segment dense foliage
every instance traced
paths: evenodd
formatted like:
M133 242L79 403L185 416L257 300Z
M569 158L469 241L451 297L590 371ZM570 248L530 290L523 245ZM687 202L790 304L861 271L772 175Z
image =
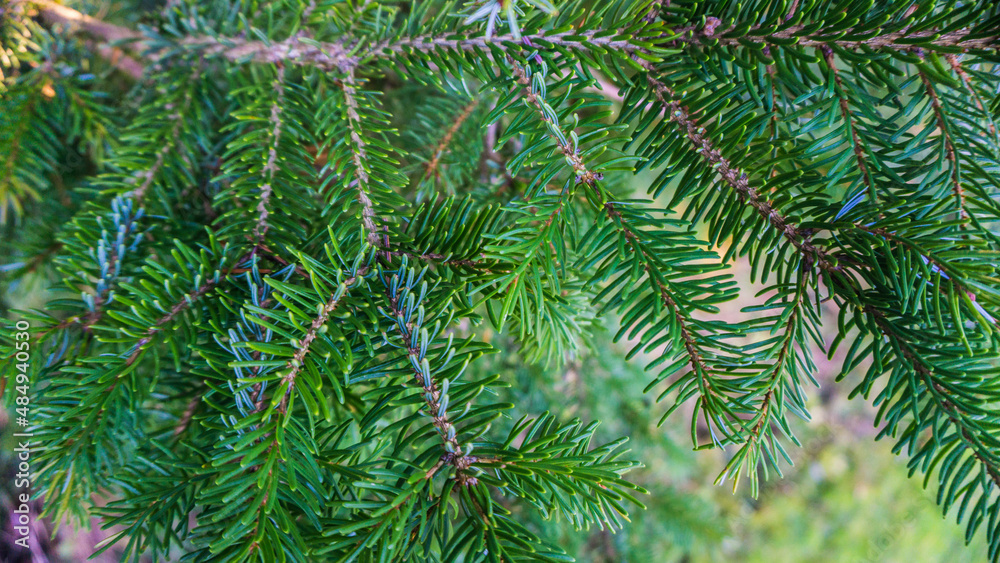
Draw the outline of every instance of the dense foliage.
M10 292L29 282L53 287L43 307L13 315L31 324L33 362L18 362L12 322L2 339L6 402L13 403L16 373L30 381L32 431L38 444L37 492L52 517L101 515L130 557L183 551L189 561L561 561L561 548L516 517L523 507L585 527L621 528L646 494L625 475L639 465L618 441L592 444L597 421L563 421L561 403L537 418L495 397L508 378L478 368L495 349L481 334L494 330L515 340L525 359L553 366L588 346L592 326L613 321L634 355L655 357L645 368L664 424L686 404L694 446L728 451L719 479L757 483L789 460L790 416L806 417L806 391L816 370L808 349L845 350L844 374L865 367L852 392L876 404L879 431L937 491L943 510L987 537L991 559L1000 561L1000 276L1000 140L995 125L1000 116L1000 9L991 1L575 0L279 1L128 2L99 19L47 2L12 2L2 8L3 74L0 144L3 276ZM760 290L745 322L726 322L715 313L741 293L729 267L747 259ZM823 343L820 308L838 309L836 339Z

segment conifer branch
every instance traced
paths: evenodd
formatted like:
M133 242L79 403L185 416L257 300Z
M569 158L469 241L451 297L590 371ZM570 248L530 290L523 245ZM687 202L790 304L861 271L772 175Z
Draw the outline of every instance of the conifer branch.
M120 274L124 258L123 254L131 250L141 236L136 234L138 223L143 214L142 210L135 211L133 201L123 196L119 196L111 201L112 229L100 223L106 217L99 217L98 222L102 232L102 238L97 242L96 257L100 273L98 277L95 290L87 304L89 309L86 313L72 316L55 325L52 330L59 331L79 324L84 332L90 333L93 326L102 319L111 293ZM112 234L116 235L112 240L103 235ZM135 242L129 243L128 237L136 237ZM37 336L41 339L48 331Z
M442 138L432 153L433 157L426 167L420 183L426 182L437 174L442 157L450 147L453 138L455 134L472 114L480 101L474 98L470 103L466 105Z
M885 228L877 227L871 227L855 223L852 227L859 230L895 243L899 246L910 250L917 254L934 270L941 272L945 278L960 292L975 302L977 293L967 282L963 281L961 273L955 270L951 263L931 252L926 251L907 237L899 235ZM988 320L1000 329L1000 321L993 319ZM947 286L942 283L941 292L947 296ZM955 320L960 323L960 318Z
M388 256L402 257L404 256L410 259L434 263L445 266L459 266L482 271L493 271L490 267L481 260L465 259L455 259L441 254L424 252L424 253L411 252L401 249L385 251L384 254Z
M959 78L966 92L969 94L982 117L988 121L988 129L993 136L995 144L1000 146L1000 136L998 136L998 130L995 119L992 113L985 108L982 97L973 86L969 75L962 65L961 61L958 56L951 54L947 54L946 59L953 70Z
M228 37L189 37L182 40L184 46L204 49L206 55L223 57L233 62L252 60L259 63L284 63L311 66L344 73L356 68L370 58L378 58L387 54L394 56L412 51L431 52L440 49L450 49L463 51L487 50L492 46L503 49L506 44L548 42L560 47L584 49L591 45L631 55L641 50L629 41L601 35L599 30L580 33L572 31L553 34L540 33L517 36L513 34L497 35L491 39L484 36L461 39L446 39L439 36L419 36L410 38L382 40L357 53L360 41L349 37L337 42L318 43L298 34L284 41L266 42ZM810 34L811 27L804 24L766 28L753 26L738 36L724 37L737 28L718 29L722 21L708 16L704 25L681 27L664 36L665 45L684 48L719 45L739 47L746 41L780 48L771 38L786 42L793 39L801 47L828 47L833 44L848 50L868 49L910 51L915 43L925 48L960 48L964 50L997 50L1000 36L977 34L966 28L943 33L932 30L906 28L882 33L882 29L846 30L839 36L870 35L867 39L851 40L832 38L827 34ZM65 24L72 30L83 31L107 42L136 41L141 45L145 40L141 33L87 16L73 9L47 2L39 2L39 9L43 17L51 23ZM150 56L155 61L161 56L155 53Z
M824 45L820 49L827 67L834 77L835 91L838 97L840 112L845 125L849 130L851 142L857 165L859 169L870 198L874 201L877 197L864 152L849 106L849 101L839 71L835 62L833 50L829 47Z
M676 99L676 94L667 86L651 74L652 67L648 67L646 78L664 109L665 116L679 126L689 144L695 148L699 154L738 195L742 202L753 207L756 212L775 229L779 232L812 263L827 271L839 271L843 268L823 250L810 242L808 237L783 215L751 185L745 172L735 166L716 149L711 140L684 107Z
M181 129L193 99L193 86L201 77L200 63L194 67L193 73L187 85L181 107L174 112L168 115L169 119L173 120L174 124L163 145L156 153L156 157L152 165L143 173L138 174L137 178L142 180L141 184L134 189L129 195L138 207L142 207L146 196L156 177L160 172L165 163L166 158L176 147L180 139ZM172 104L165 107L168 111L174 109Z
M357 182L357 199L362 208L362 221L365 231L366 240L371 247L376 248L386 249L388 244L379 233L379 226L373 203L369 194L369 176L365 162L367 158L366 144L361 134L361 122L358 112L358 107L356 83L353 71L349 71L345 74L340 83L345 99L349 133L352 145L352 161Z
M363 277L365 270L358 270L340 283L337 292L330 296L328 300L319 307L318 313L312 322L308 330L297 346L294 355L286 364L287 371L282 378L282 385L285 389L280 402L279 411L284 413L290 395L295 385L296 379L304 365L306 357L314 341L324 329L330 317L340 304L343 299L359 280Z
M873 306L865 306L864 311L872 317L876 326L897 352L897 357L906 361L908 366L922 379L928 392L926 393L959 429L958 435L969 450L983 466L996 486L1000 486L1000 459L985 448L981 441L973 436L970 432L980 432L971 415L963 411L960 406L948 398L950 392L938 382L931 364L923 359L921 354L911 344L896 333L883 312ZM913 389L914 394L919 394L919 389Z
M843 266L823 249L812 244L799 233L798 229L768 203L760 200L757 191L750 186L745 172L733 167L713 146L708 137L702 135L696 123L681 104L673 100L674 94L668 87L647 73L647 79L654 89L658 98L664 105L666 115L673 121L683 126L691 144L699 149L699 153L741 197L741 201L750 204L797 248L810 263L814 263L824 270L847 274ZM916 245L904 237L900 237L885 229L869 227L855 222L852 228L894 241L919 253L934 267L946 272L954 285L967 295L974 298L975 292L965 284L947 262L925 253ZM863 157L856 152L856 156L863 161ZM845 101L842 97L842 109Z
M967 219L969 215L966 207L964 191L961 184L959 164L956 156L956 152L950 129L944 117L943 109L938 95L933 85L925 72L920 69L919 74L925 90L931 101L933 112L944 143L946 160L950 163L951 170L950 177L952 185L952 191L955 197L961 219Z
M253 232L258 244L263 242L269 227L267 221L269 213L268 208L273 190L271 183L274 179L278 167L277 158L277 152L282 130L281 116L284 105L284 90L285 70L283 65L278 65L276 78L273 87L276 93L275 102L271 105L269 120L270 128L270 136L273 140L268 150L267 159L262 171L264 185L260 189L260 200L256 209L259 216Z
M200 274L193 275L196 287L171 304L169 310L144 326L143 330L137 334L127 330L123 331L132 343L126 355L116 353L110 361L101 362L98 371L99 377L88 376L73 382L67 396L75 396L80 399L65 416L64 420L53 421L49 423L58 434L51 438L56 444L69 450L67 459L50 461L47 470L68 463L72 472L79 458L85 458L86 454L80 450L88 444L100 444L108 439L108 415L113 407L113 401L121 400L121 390L131 387L123 379L134 372L134 366L148 346L155 343L164 332L174 330L172 323L202 300L218 287L220 280L234 269L230 268L223 274L217 271L215 277L203 281ZM88 472L81 469L79 478L89 489L95 481L105 480L110 477L92 466ZM71 372L90 373L89 368L78 366L78 361L65 362L61 369ZM52 392L66 394L67 390L58 388L65 383L56 381ZM249 254L237 261L237 266L250 258ZM95 363L97 356L93 356L87 363ZM156 310L162 310L163 306L157 303ZM66 490L61 490L57 495L67 494ZM137 432L137 428L131 428L129 432ZM119 417L124 413L112 412Z
M644 21L648 23L652 23L656 21L659 17L661 11L665 2L669 4L669 0L656 0L652 2L647 12L643 17Z
M206 280L203 284L187 295L184 300L174 303L166 314L156 320L154 324L147 329L143 335L132 347L133 351L125 362L125 366L131 366L140 356L144 346L152 342L157 335L167 328L167 325L200 299L216 288L218 280Z
M133 236L138 225L138 221L142 216L141 209L134 216L131 212L132 202L121 198L112 202L112 211L115 216L123 218L126 225L125 229L117 229L117 237L111 241L101 240L99 244L104 243L108 253L102 264L107 270L107 274L100 279L95 293L93 297L93 305L90 311L83 316L81 325L84 331L90 332L92 326L100 320L104 312L105 303L113 288L114 280L118 277L124 257L120 254L129 250L128 237ZM78 316L76 322L80 321Z
M586 165L576 149L566 141L561 140L569 137L561 129L561 125L550 118L544 101L531 91L531 80L525 71L513 59L507 59L517 83L522 87L522 96L537 112L540 120L546 123L550 130L560 131L560 135L552 137L554 141L575 173L577 182L588 186L602 203L600 209L627 240L632 252L641 260L643 270L655 285L660 299L677 323L684 347L687 353L692 371L696 374L705 395L720 400L711 382L712 371L703 358L692 329L688 325L684 312L676 301L658 269L656 262L644 246L637 231L624 222L621 213L617 211L613 202L609 202L597 182L604 178L602 174L592 172ZM567 198L561 196L559 204L545 222L545 228L549 227Z
M399 321L394 323L394 327L399 334L403 348L406 352L412 377L410 384L422 389L422 397L426 406L426 412L446 448L446 453L441 456L439 463L425 475L429 480L443 464L454 466L459 484L465 485L475 485L476 479L463 473L478 459L474 456L467 455L457 437L457 429L449 417L446 390L442 390L433 378L430 366L425 356L428 337L426 333L418 335L413 332L419 329L423 315L422 311L417 314L418 318L414 318L407 311L403 302L406 298L407 287L401 287L401 293L393 294L390 284L386 284L386 297L388 301L388 312ZM410 322L403 322L408 317L412 318ZM418 345L418 337L424 344Z
M781 347L773 365L773 372L768 380L767 389L758 408L760 418L756 424L748 431L749 441L755 444L760 440L762 432L771 422L772 418L771 414L776 390L782 379L783 374L786 370L785 364L793 350L798 321L803 314L802 310L805 304L806 268L799 267L794 302L789 307L792 311L784 322L785 326Z
M91 509L93 493L118 499L99 510L129 559L175 557L209 563L260 560L561 560L565 554L531 532L535 519L559 511L572 525L620 528L639 487L624 480L623 440L590 449L597 421L559 424L566 411L520 419L498 442L487 438L497 420L540 398L507 392L509 370L475 360L510 344L523 361L557 361L590 343L589 328L613 318L612 342L628 342L628 358L648 357L646 391L671 404L658 423L688 404L694 446L735 450L718 479L751 479L780 470L794 415L807 415L804 381L816 382L811 346L846 351L842 374L864 372L853 395L875 396L876 426L910 457L909 469L937 479L940 505L968 523L967 537L984 527L992 561L1000 562L1000 461L994 365L1000 357L997 172L997 14L985 2L829 7L822 2L697 0L628 2L525 0L406 3L290 1L279 6L184 2L116 21L143 22L130 30L52 3L15 0L1 86L18 95L0 102L0 190L29 227L69 216L59 205L84 203L58 237L55 268L39 268L35 279L71 289L47 305L67 320L43 312L23 312L44 360L20 368L10 330L0 330L0 372L21 371L38 386L39 488L56 519ZM47 225L25 241L0 240L0 249L20 261L0 265L4 280L40 265L53 237ZM748 258L751 280L766 286L738 321L724 312L741 293L734 257ZM147 83L149 94L128 102L128 78L109 65L87 66L96 55ZM139 217L156 209L157 235ZM481 340L468 331L485 321L492 326ZM84 164L63 166L61 155L83 155ZM634 184L645 170L657 176L647 187ZM483 142L473 129L487 121ZM534 506L534 518L513 503Z
M917 29L910 25L896 31L886 31L882 28L849 28L833 34L816 30L815 25L799 24L793 25L753 26L746 30L736 26L722 28L719 18L709 16L703 26L684 26L676 28L666 40L668 45L683 47L694 46L712 47L716 45L745 48L747 42L777 48L791 40L799 47L827 47L834 45L847 50L858 50L862 49L908 51L916 45L927 48L994 51L998 48L999 35L984 35L969 28L964 28L943 33L935 30ZM843 39L843 37L856 37L860 35L868 35L863 39ZM785 21L795 17L794 6Z
M121 49L103 44L97 44L91 46L100 56L106 60L113 66L122 72L136 80L140 80L144 77L145 71L145 66L138 60L128 55Z
M639 52L640 48L625 40L597 36L597 31L578 33L573 31L551 34L544 33L528 34L520 38L511 34L497 35L490 40L483 36L460 39L447 39L437 35L420 36L384 40L373 44L366 44L355 38L347 37L335 42L318 42L297 37L270 43L227 37L189 37L181 41L183 46L199 50L206 56L221 57L235 63L250 61L258 63L283 63L314 67L333 72L348 73L370 61L394 57L412 52L431 53L442 49L460 51L488 50L493 47L506 51L512 45L520 46L524 42L547 43L566 48L587 49L589 45L627 53Z
M172 122L169 131L162 140L164 144L155 151L155 158L145 171L140 171L126 181L133 183L140 180L140 184L132 190L120 195L112 202L110 212L115 219L109 220L113 224L127 212L130 216L126 220L129 225L125 232L117 231L118 241L108 243L108 256L103 262L96 264L99 272L103 266L107 268L108 274L100 276L96 294L95 294L88 313L67 318L53 328L59 330L80 324L85 332L90 332L92 327L100 321L104 313L103 309L107 304L107 297L113 288L114 280L121 268L123 244L124 238L134 233L137 226L136 221L144 215L143 203L150 188L166 163L166 158L181 142L181 132L184 118L193 100L193 85L201 77L200 62L194 69L183 98L182 107L167 115L167 120ZM167 104L167 110L175 109L172 104ZM99 225L107 217L100 217L98 221Z

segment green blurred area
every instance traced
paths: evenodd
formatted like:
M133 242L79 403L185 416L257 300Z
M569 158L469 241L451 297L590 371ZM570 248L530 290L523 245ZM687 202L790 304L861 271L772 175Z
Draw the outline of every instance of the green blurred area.
M874 410L860 398L847 401L850 382L832 383L840 364L825 362L817 350L816 358L822 372L816 375L824 387L810 390L812 421L797 420L793 428L802 446L787 448L795 466L784 466L784 476L761 477L761 492L755 500L744 482L733 493L732 482L714 485L728 458L719 450L693 451L690 433L690 411L678 410L658 429L657 422L667 407L642 392L649 378L642 370L643 361L624 362L629 346L612 343L610 334L593 335L592 347L602 351L555 370L521 364L514 352L492 357L492 369L509 378L513 386L508 391L519 412L538 415L549 405L565 405L564 417L603 421L598 432L601 442L628 435L633 456L646 466L628 476L651 493L641 498L649 509L632 513L632 524L616 534L594 529L581 535L563 522L542 520L526 509L520 513L554 536L581 562L698 562L702 561L793 562L959 562L986 561L986 541L978 536L966 548L963 528L943 516L934 501L935 490L924 490L920 478L908 478L904 459L892 454L890 441L875 442Z

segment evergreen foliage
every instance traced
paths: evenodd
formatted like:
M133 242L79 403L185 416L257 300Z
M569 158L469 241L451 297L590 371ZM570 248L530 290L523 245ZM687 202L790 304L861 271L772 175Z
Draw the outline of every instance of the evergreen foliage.
M183 552L185 561L565 561L561 547L516 516L524 508L583 527L623 528L646 494L626 476L638 464L619 441L593 444L596 421L562 420L559 404L537 417L495 396L510 380L475 367L495 349L482 334L494 330L515 339L525 359L553 366L587 348L594 325L617 322L616 338L655 358L646 368L661 423L680 423L678 409L688 404L693 445L730 453L718 480L757 482L790 462L791 416L804 417L814 365L809 346L846 350L842 374L863 369L851 392L877 405L880 432L937 493L943 511L988 540L991 560L1000 561L1000 157L1000 7L993 1L682 0L170 1L153 11L145 2L123 2L102 21L50 2L16 1L1 7L0 210L3 282L11 289L27 280L52 288L45 307L16 313L32 324L33 363L18 364L9 330L0 335L6 403L13 402L13 373L29 373L38 495L53 518L100 515L129 559ZM720 319L719 305L741 296L729 266L745 258L762 289L743 323ZM824 344L819 325L824 306L838 310L837 339Z

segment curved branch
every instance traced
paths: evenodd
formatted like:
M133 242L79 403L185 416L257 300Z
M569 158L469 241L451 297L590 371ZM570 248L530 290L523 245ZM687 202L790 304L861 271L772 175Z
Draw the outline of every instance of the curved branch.
M273 141L268 150L267 159L262 171L263 178L265 183L260 189L260 200L256 208L258 219L253 231L254 236L258 244L262 244L269 227L267 221L269 214L268 206L273 190L271 186L278 168L277 163L277 151L282 131L281 115L284 103L284 85L285 73L284 66L278 64L276 77L273 88L276 92L275 100L270 109L269 123L271 137Z
M199 36L185 38L179 43L192 47L203 47L207 55L221 56L233 62L285 63L314 66L326 70L348 72L370 59L400 55L411 51L430 52L441 49L469 51L536 43L547 43L566 48L588 48L595 46L625 54L636 54L643 50L628 39L616 39L617 34L607 35L605 30L571 31L553 34L539 33L516 36L512 34L497 35L490 39L484 36L447 39L440 36L420 36L385 40L368 46L362 45L360 39L350 36L335 42L318 42L297 34L285 40L267 43L243 38ZM882 33L882 29L848 29L837 32L838 37L868 35L866 39L831 38L830 34L809 33L815 27L800 24L750 28L736 36L726 36L736 28L719 29L720 19L709 17L704 25L681 27L664 36L662 46L688 48L719 45L741 47L746 42L781 47L771 39L778 39L784 44L791 40L804 47L821 47L833 45L850 50L866 49L908 51L916 44L928 49L933 48L994 51L1000 48L1000 36L994 34L985 36L966 28L945 33L908 27ZM141 46L149 41L140 32L98 20L67 7L41 1L38 6L41 16L48 22L66 25L71 31L84 32L107 42L136 41ZM147 55L154 62L162 56L158 51ZM646 21L656 20L653 11Z
M428 180L438 172L442 155L449 147L456 132L460 129L462 125L471 115L479 103L479 99L473 99L462 111L457 117L454 122L449 128L434 150L432 159L427 165L424 173L420 181L422 183Z
M960 182L960 171L952 136L946 120L940 99L933 85L925 72L920 69L919 74L926 92L930 99L936 121L944 142L946 160L951 164L950 178L952 183L952 190L956 199L960 217L963 221L969 217L965 201L964 191Z
M970 434L967 420L970 415L964 412L952 401L947 398L947 391L935 380L933 369L920 359L920 355L909 343L893 332L884 313L874 307L866 306L863 311L871 315L883 336L892 342L899 354L923 380L928 389L927 393L953 424L961 429L957 434L979 462L983 465L994 484L1000 487L1000 461L990 460L996 456L985 450L983 444ZM974 431L981 433L981 429L975 428Z
M648 72L646 77L657 98L663 106L667 118L679 126L690 144L697 149L698 153L737 194L742 202L754 208L761 217L777 230L808 259L812 261L822 269L829 271L840 271L843 267L824 250L812 244L807 236L784 216L751 185L745 172L726 159L699 127L697 123L684 106L676 100L676 94L671 89ZM652 71L651 65L645 65L648 71Z
M724 45L734 47L745 47L747 42L778 47L792 40L800 47L821 47L835 45L848 50L863 49L909 51L916 45L926 48L959 48L963 50L995 50L999 48L1000 35L975 33L969 27L944 33L938 31L922 29L915 30L913 26L907 26L895 31L885 31L881 28L868 29L850 28L838 31L833 34L821 31L815 33L816 26L803 24L752 27L746 31L733 26L721 30L721 20L709 16L703 26L688 26L675 29L672 36L668 38L668 44L675 47ZM854 37L868 35L866 39L841 39L845 37ZM781 40L780 45L774 39Z
M340 82L345 99L351 141L354 146L351 152L357 181L357 198L362 208L362 220L366 233L366 240L373 248L388 249L388 242L387 237L380 237L374 205L368 193L370 178L364 163L367 158L366 145L360 133L361 121L358 111L356 84L353 72L348 72Z

